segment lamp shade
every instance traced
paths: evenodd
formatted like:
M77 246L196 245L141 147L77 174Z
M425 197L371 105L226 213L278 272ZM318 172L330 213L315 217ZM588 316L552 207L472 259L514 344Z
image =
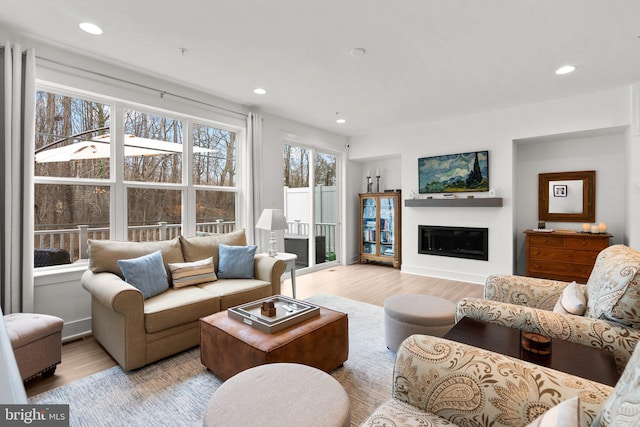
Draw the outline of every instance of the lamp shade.
M273 231L276 230L284 230L288 229L288 227L284 213L282 209L264 209L261 215L256 224L256 228L260 229Z

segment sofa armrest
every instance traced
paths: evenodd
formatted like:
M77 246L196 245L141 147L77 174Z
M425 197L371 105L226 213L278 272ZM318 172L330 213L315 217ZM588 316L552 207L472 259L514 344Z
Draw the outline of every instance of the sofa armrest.
M456 311L456 321L466 316L478 320L542 334L551 338L560 339L596 348L612 351L619 373L623 371L636 345L640 340L640 330L630 328L608 321L581 316L559 314L554 312L511 304L475 298L465 298L458 303Z
M393 398L445 419L458 425L526 425L560 402L576 396L581 400L581 418L585 418L582 425L590 424L614 388L568 374L460 343L426 335L413 335L406 339L398 350L394 370Z
M521 276L513 275L490 275L486 281L484 291L484 299L532 307L549 310L553 310L554 306L560 297L564 289L569 283L560 281Z
M277 295L281 294L281 277L286 268L286 264L282 261L259 253L255 258L255 268L254 270L255 278L264 281L270 282L272 287L272 295Z
M81 283L84 289L91 293L93 299L99 302L106 307L114 311L125 314L131 310L143 312L143 299L142 294L138 289L124 281L116 274L106 272L94 273L89 269L82 274Z

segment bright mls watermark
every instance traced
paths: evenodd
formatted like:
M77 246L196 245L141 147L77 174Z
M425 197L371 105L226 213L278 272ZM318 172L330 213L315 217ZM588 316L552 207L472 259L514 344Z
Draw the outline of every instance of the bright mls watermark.
M69 405L30 405L0 405L0 425L5 426L35 426L58 427L69 427Z

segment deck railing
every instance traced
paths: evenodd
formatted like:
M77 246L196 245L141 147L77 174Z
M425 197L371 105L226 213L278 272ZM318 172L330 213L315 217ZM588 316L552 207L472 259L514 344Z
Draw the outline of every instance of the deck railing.
M64 249L68 251L72 262L82 259L88 259L88 240L110 240L110 231L108 227L91 227L87 225L79 225L75 228L50 230L38 230L34 232L34 247L39 249L50 248ZM160 222L156 225L129 226L128 231L128 241L145 241L170 240L180 235L182 230L180 224L170 224L166 222ZM236 221L218 220L214 222L196 223L196 232L219 233L227 233L236 230ZM315 234L325 236L326 253L335 253L335 224L315 224ZM296 235L309 235L309 224L298 221L289 221L288 233Z

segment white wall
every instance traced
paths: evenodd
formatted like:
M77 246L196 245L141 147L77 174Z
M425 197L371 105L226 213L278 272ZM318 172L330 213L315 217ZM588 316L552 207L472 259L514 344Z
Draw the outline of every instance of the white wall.
M625 243L624 229L625 214L623 209L611 209L624 199L625 185L625 160L625 127L606 130L605 135L589 136L592 132L557 136L552 138L520 140L516 144L516 185L515 189L516 221L516 272L522 275L526 273L525 252L525 237L522 231L537 227L538 217L538 173L596 170L596 214L595 223L604 222L607 226L607 231L613 235L611 243ZM554 222L547 222L546 228L559 229L581 230L582 223Z
M363 162L375 161L383 156L401 157L401 185L404 199L410 197L411 190L418 190L417 158L427 156L489 149L490 155L490 187L495 188L499 197L504 197L504 206L487 208L466 207L452 208L433 207L403 208L402 245L403 271L478 283L483 283L488 275L496 273L513 273L515 264L514 243L517 233L522 233L515 221L517 208L514 202L515 181L517 176L514 140L584 131L628 126L630 119L630 89L626 87L588 95L434 122L427 122L390 129L370 135L351 139L350 158ZM489 227L489 261L482 261L447 258L417 253L417 226L420 224L479 227ZM530 191L537 191L537 185Z
M625 215L625 236L628 245L632 247L640 250L640 221L638 221L640 209L640 99L640 84L636 84L632 88L631 115L632 113L631 124L625 135L626 139L626 161L625 200L626 204Z

